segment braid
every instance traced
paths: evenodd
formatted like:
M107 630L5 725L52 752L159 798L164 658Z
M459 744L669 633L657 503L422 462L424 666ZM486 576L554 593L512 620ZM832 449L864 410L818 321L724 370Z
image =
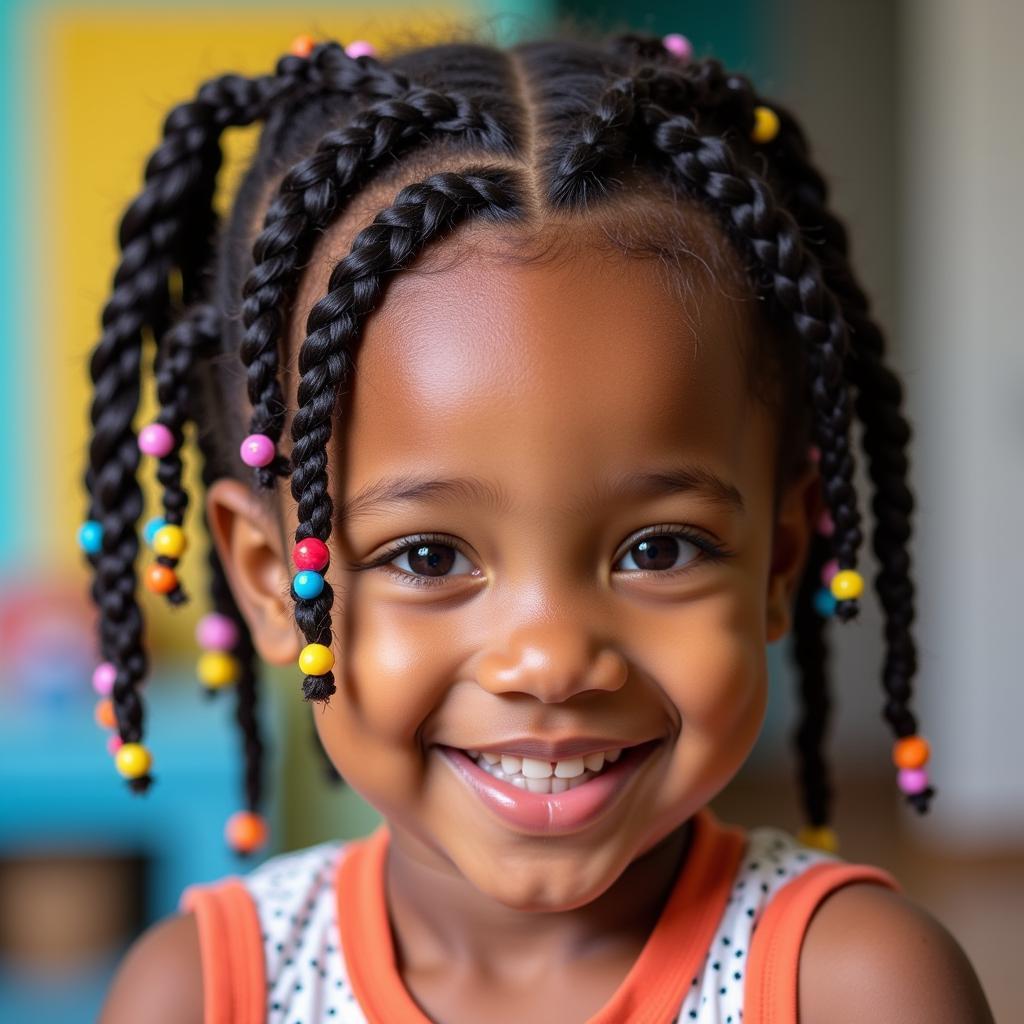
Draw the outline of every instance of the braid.
M690 119L682 115L667 116L661 109L650 105L644 112L655 149L669 158L683 184L723 219L734 238L752 254L762 277L758 284L791 319L795 335L803 341L807 356L816 441L820 450L820 467L825 498L835 526L833 544L841 569L855 569L861 537L860 518L853 481L854 463L849 441L851 412L850 399L843 382L848 330L836 298L823 282L820 269L803 242L799 227L788 212L776 204L765 180L738 165L722 138L700 136ZM856 615L856 601L840 601L837 613L846 620Z
M243 319L247 330L240 352L248 370L247 383L252 412L250 432L278 442L283 428L285 407L278 378L279 339L301 270L320 231L335 219L344 203L383 165L414 146L447 134L462 136L471 143L502 154L510 153L512 145L508 132L473 100L416 87L401 97L384 100L357 114L348 126L326 134L313 154L288 172L268 210L265 225L254 246L255 265L244 285ZM278 454L270 464L256 470L257 484L269 490L277 477L289 474L288 460Z
M505 168L484 168L473 171L434 174L401 190L392 205L381 211L355 238L349 254L332 270L327 294L313 306L307 321L308 334L299 353L298 407L292 425L292 463L291 492L298 505L297 543L312 537L326 543L331 531L333 506L328 487L327 454L338 394L351 368L354 352L364 321L380 301L387 279L410 264L429 243L449 234L461 223L475 216L500 223L512 219L520 208L516 177ZM333 591L327 582L318 598L296 601L296 619L309 644L330 647ZM307 700L325 701L336 690L331 670L306 676L302 687Z

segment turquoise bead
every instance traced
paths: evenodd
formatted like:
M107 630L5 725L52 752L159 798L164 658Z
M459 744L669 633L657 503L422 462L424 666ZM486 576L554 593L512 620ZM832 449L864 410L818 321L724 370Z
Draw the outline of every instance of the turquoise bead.
M822 587L815 593L814 600L814 605L815 609L820 616L824 618L832 617L835 613L837 604L837 600L828 587Z
M84 552L91 555L99 554L102 548L103 531L101 522L93 520L85 520L78 529L78 543Z
M147 545L152 546L157 532L166 525L166 520L162 517L154 517L145 524L144 531L144 538Z
M309 570L304 570L295 575L292 586L296 596L305 600L316 598L322 593L324 586L324 578L320 573Z

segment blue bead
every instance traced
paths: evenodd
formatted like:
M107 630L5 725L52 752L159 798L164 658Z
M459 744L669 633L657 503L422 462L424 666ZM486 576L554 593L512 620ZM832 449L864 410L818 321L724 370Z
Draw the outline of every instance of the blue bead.
M166 525L166 521L164 517L154 517L145 524L144 531L144 538L147 545L152 546L156 534L162 527Z
M306 600L318 597L324 589L324 578L320 573L309 570L304 570L295 575L292 586L296 596Z
M103 531L101 522L93 520L85 520L78 529L78 543L84 552L91 555L99 554L102 548Z
M815 609L820 616L824 618L832 617L835 613L837 605L837 600L831 592L829 588L823 587L816 592L814 598L814 605Z

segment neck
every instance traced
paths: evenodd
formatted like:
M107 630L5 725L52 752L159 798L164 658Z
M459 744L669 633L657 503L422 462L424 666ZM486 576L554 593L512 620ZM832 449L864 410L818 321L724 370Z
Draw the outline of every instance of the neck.
M669 896L690 843L692 827L689 821L634 861L600 897L580 907L554 913L517 910L504 905L472 886L450 862L404 831L392 827L386 870L387 902L398 962L404 973L433 971L454 964L502 976L512 961L548 965L571 962L594 948L631 947L637 953L651 932Z

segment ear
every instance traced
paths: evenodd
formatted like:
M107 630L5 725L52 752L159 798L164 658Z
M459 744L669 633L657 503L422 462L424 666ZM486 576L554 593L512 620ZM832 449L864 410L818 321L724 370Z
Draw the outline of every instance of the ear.
M781 498L773 534L771 561L766 604L766 636L769 643L777 641L789 631L792 625L793 606L813 536L824 508L817 465L811 464L787 486Z
M294 620L287 558L284 552L284 541L277 520L244 483L229 478L221 478L207 488L206 505L211 534L239 609L249 626L254 645L261 658L273 665L293 664L298 658L302 644L302 637Z

